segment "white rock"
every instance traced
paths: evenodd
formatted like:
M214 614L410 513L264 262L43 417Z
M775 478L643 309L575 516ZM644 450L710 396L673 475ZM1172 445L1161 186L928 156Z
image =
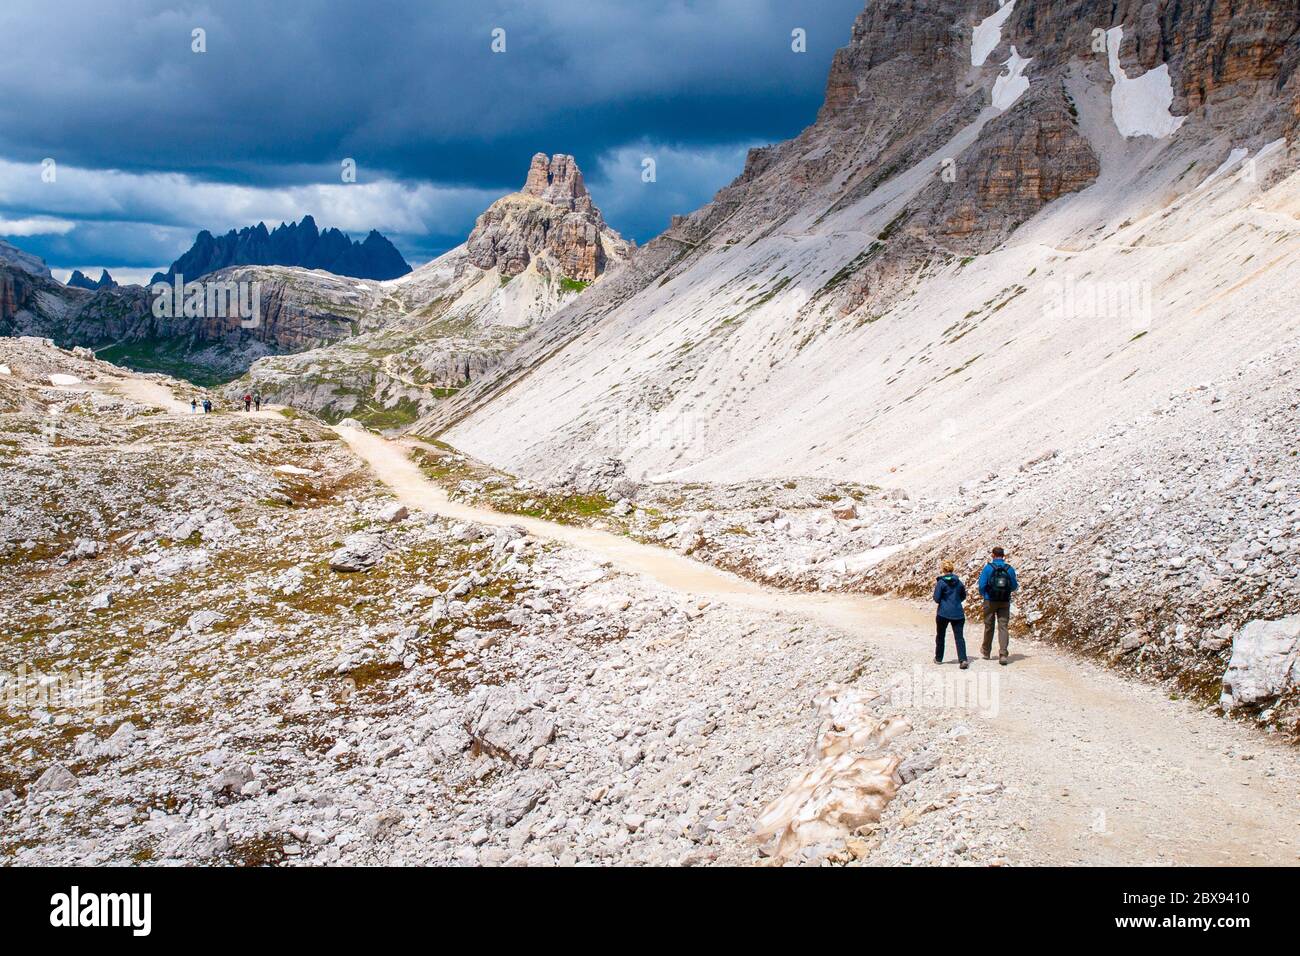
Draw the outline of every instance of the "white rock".
M56 763L51 765L29 788L29 793L35 793L64 791L76 786L78 780L74 774L61 764Z
M1241 706L1261 703L1275 698L1289 687L1300 681L1300 615L1294 615L1273 621L1255 620L1245 625L1234 638L1231 658L1223 679L1223 687L1220 702L1226 711Z
M362 532L358 532L345 539L343 546L333 553L329 560L329 565L334 571L353 572L364 570L376 564L382 557L386 550L382 540L378 535Z

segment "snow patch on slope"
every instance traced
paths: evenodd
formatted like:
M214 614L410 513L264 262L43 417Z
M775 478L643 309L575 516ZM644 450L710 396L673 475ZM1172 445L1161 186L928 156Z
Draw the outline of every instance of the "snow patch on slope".
M1186 118L1172 116L1170 109L1174 98L1168 64L1163 64L1136 78L1129 78L1121 65L1119 55L1123 37L1123 26L1117 26L1107 32L1109 66L1113 81L1111 96L1113 118L1116 126L1125 139L1143 135L1159 138L1169 137L1182 126Z
M1003 27L1013 10L1016 0L1006 0L999 10L974 27L972 38L971 57L972 66L981 67L1001 41Z
M1203 190L1239 164L1249 155L1249 150L1245 148L1237 148L1232 150L1227 160L1223 163L1198 186L1198 190Z
M1030 83L1029 79L1023 75L1025 67L1031 62L1032 58L1022 58L1013 44L1010 57L1006 62L1007 72L998 76L995 82L992 95L992 105L1000 111L1004 111L1009 108L1029 89Z

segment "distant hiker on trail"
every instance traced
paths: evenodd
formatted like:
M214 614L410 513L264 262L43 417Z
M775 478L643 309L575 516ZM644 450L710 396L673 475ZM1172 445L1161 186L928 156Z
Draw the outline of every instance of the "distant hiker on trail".
M967 669L968 663L964 635L965 615L963 605L967 592L962 580L955 575L953 562L945 560L942 564L943 574L937 578L933 599L938 606L936 618L935 662L939 665L943 662L946 628L951 624L960 668Z
M262 398L259 391L258 393L254 393L253 398L255 409L259 412L262 402Z
M204 398L203 403L203 409L205 414L210 413L212 409L212 401L208 398Z
M197 413L198 403L197 397L193 397L191 401L191 407L192 413Z
M1006 666L1009 662L1008 644L1009 640L1009 624L1011 597L1018 587L1015 569L1005 561L1005 550L1001 547L993 547L992 559L983 569L979 578L978 589L983 601L984 636L981 649L984 659L990 659L995 625L998 633L999 651L999 663Z
M245 411L247 412L251 411L252 401L253 403L253 398L250 393L246 393L243 397L243 399L245 406Z

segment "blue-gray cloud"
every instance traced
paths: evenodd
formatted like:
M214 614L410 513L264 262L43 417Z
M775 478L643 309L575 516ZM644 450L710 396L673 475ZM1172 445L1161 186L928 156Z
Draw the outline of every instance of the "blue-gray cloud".
M379 187L374 200L425 189L411 216L387 226L402 250L417 262L464 239L482 198L517 189L534 151L575 154L612 226L642 242L662 229L671 213L690 211L740 171L745 145L788 137L813 120L831 55L845 41L864 0L821 0L797 4L766 0L671 0L653 5L595 0L341 3L231 0L216 4L121 0L115 3L6 0L0 15L0 222L52 217L77 223L74 229L28 235L22 244L61 262L99 262L111 223L124 224L116 265L159 265L178 254L176 235L249 223L260 206L276 219L314 213L322 224L384 229L384 222L333 222L321 190L340 185L339 162L354 157L360 186ZM47 157L101 179L102 196L57 198L63 183L40 184L38 163ZM628 157L658 153L658 188L646 188ZM791 52L792 29L806 30L807 54ZM191 52L194 29L205 30L207 53ZM495 28L505 29L505 53L490 49Z

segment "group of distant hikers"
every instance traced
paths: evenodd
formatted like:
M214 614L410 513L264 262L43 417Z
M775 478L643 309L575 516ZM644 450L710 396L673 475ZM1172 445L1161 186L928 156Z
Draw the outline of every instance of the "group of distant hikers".
M263 398L258 391L254 393L245 393L242 399L246 413L255 410L260 411ZM201 399L193 397L190 404L192 412L197 413L200 406L205 414L210 413L214 407L210 398L206 397Z
M1012 595L1019 587L1014 567L1005 560L1005 550L1001 547L993 547L989 562L983 567L978 580L978 592L983 601L983 615L984 631L981 651L984 659L991 659L993 640L996 626L999 651L999 664L1009 664L1009 623ZM966 588L960 577L955 574L953 562L945 560L935 586L933 600L937 605L935 655L935 664L943 664L946 632L951 625L961 670L969 667L964 637Z

